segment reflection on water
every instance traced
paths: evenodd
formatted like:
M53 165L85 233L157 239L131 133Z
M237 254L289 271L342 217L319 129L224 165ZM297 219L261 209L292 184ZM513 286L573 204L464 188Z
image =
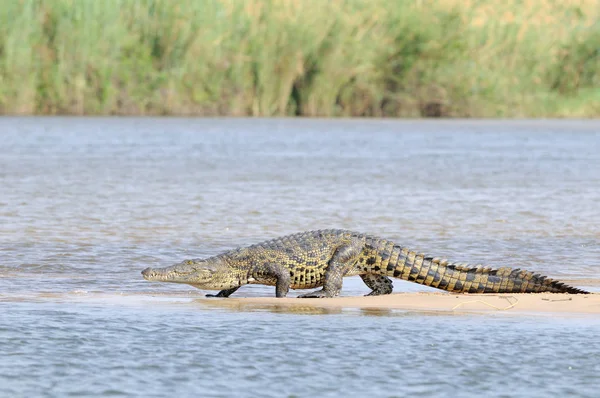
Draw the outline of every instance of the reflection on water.
M213 300L199 299L194 301L194 303L201 306L206 306L214 308L226 309L232 311L240 311L244 312L251 311L264 311L276 313L294 314L301 315L312 315L335 314L343 313L341 308L332 308L320 307L312 305L294 304L284 304L280 305L276 304L246 302L229 299L221 299Z
M0 396L194 395L235 396L443 395L456 390L466 396L512 390L528 396L567 395L592 396L599 367L598 324L592 320L512 319L490 315L480 317L438 316L374 309L347 311L300 306L262 307L224 300L204 301L202 292L185 285L147 283L139 274L143 268L167 266L184 258L203 257L284 234L319 228L344 228L377 234L426 253L459 261L526 268L599 292L600 225L597 205L600 201L600 130L598 122L529 122L320 120L75 118L0 118L0 342ZM368 290L357 277L344 282L343 295L359 296ZM245 286L235 296L273 296L273 287ZM396 291L421 291L421 286L395 280ZM152 306L136 298L153 296Z

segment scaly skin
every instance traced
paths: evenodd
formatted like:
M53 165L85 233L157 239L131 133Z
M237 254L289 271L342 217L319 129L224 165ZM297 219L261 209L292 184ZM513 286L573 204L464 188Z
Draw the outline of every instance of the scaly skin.
M189 284L200 289L221 290L214 297L227 297L245 284L260 284L276 286L276 297L285 297L290 289L324 288L299 297L335 297L341 292L343 277L359 275L372 291L369 295L391 294L392 282L388 277L398 278L456 293L533 293L541 292L587 294L587 292L531 272L505 267L497 269L478 267L469 267L465 264L457 264L416 253L387 240L346 230L321 230L294 234L226 252L210 258L187 260L170 267L155 269L148 268L141 272L146 280Z

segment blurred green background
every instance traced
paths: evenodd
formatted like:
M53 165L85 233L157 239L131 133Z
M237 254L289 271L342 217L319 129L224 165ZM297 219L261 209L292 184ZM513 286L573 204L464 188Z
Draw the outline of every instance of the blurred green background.
M449 0L445 1L335 0L179 0L2 0L0 10L0 114L144 115L367 116L408 117L437 116L454 117L600 117L600 2L596 0Z

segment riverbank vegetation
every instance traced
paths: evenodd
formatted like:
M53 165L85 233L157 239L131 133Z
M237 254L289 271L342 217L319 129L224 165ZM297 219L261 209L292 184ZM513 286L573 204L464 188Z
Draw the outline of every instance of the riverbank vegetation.
M382 0L137 0L22 0L4 2L0 10L0 114L146 115L365 116L411 117L430 116L470 117L600 117L600 7L597 0L433 0L396 1Z

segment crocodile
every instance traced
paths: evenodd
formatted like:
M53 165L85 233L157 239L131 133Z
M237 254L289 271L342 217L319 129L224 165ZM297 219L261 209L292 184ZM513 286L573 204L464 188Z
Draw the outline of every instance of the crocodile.
M390 277L397 278L455 293L535 293L542 292L584 294L588 292L529 271L504 267L495 269L479 266L471 267L467 264L454 263L410 250L391 241L374 236L350 231L330 229L304 232L281 237L242 248L238 248L209 258L186 260L166 268L148 268L142 271L143 278L150 281L182 283L206 290L220 290L217 294L209 294L208 297L228 297L245 284L258 284L275 286L275 297L285 297L290 289L304 289L323 288L298 296L304 298L334 297L339 295L344 277L358 275L372 291L367 295L383 295L392 293L393 286Z

